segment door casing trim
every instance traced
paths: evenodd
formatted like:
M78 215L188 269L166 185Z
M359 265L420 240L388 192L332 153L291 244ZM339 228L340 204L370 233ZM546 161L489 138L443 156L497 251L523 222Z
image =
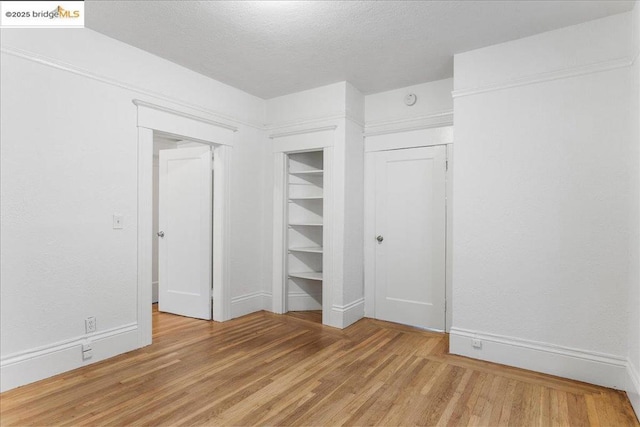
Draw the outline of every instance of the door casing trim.
M446 172L446 243L445 266L446 275L445 312L445 332L449 332L452 324L452 250L452 214L453 210L452 201L453 139L452 126L448 126L438 129L427 129L411 132L370 136L365 136L364 195L364 296L364 309L365 317L375 318L375 249L374 238L376 234L375 227L375 153L381 151L415 148L439 145L445 145L447 149L447 156L448 168Z
M232 147L235 140L235 128L220 126L214 122L185 112L181 112L139 100L132 100L138 109L137 120L138 134L137 141L138 163L137 250L137 305L138 343L141 348L152 343L152 255L153 211L152 205L153 139L154 131L211 145L214 157L213 220L212 292L213 304L213 319L218 322L231 319L230 264L230 219L231 169Z

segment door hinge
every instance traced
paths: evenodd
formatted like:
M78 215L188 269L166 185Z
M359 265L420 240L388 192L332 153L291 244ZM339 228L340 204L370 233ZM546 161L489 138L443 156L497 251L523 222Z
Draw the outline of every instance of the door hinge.
M447 159L445 162L445 170L448 171L449 167L449 162Z

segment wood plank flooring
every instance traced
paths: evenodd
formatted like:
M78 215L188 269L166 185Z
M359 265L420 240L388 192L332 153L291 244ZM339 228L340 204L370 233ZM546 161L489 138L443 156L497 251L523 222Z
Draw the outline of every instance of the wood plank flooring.
M4 393L0 395L0 424L5 425L67 426L72 425L363 425L483 425L543 426L562 425L639 426L626 395L622 392L523 370L447 355L448 336L365 318L343 331L318 325L317 314L284 316L261 312L223 323L203 321L154 312L154 344L148 347Z
M322 325L322 310L313 310L311 311L292 311L285 314L287 315L296 318L314 322Z

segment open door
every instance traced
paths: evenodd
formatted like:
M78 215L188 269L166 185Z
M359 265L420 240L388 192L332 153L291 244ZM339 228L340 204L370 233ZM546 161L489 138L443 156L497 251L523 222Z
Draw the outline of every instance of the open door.
M210 320L212 315L211 303L212 271L212 163L210 146L165 150L159 151L159 209L158 252L159 310L185 316Z

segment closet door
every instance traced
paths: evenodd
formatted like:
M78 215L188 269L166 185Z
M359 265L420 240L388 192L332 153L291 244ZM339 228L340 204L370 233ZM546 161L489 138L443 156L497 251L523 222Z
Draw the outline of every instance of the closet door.
M435 330L445 330L445 251L446 213L445 196L446 148L442 146L384 151L375 154L375 221L376 235L369 238L376 239L375 268L375 318Z

